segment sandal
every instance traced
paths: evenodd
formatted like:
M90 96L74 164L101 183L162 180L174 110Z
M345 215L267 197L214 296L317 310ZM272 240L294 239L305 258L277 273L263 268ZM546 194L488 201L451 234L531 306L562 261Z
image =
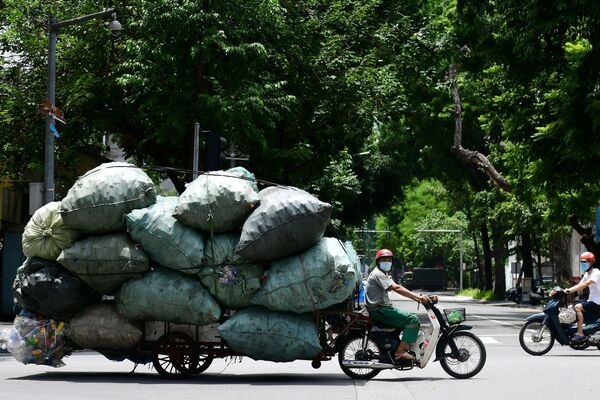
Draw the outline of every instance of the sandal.
M415 356L407 352L402 353L400 356L395 356L395 354L394 353L390 351L389 354L390 359L392 360L394 364L398 364L404 362L408 362L412 363L416 360Z
M571 339L572 342L578 342L582 341L587 338L586 337L585 335L581 335L575 334Z

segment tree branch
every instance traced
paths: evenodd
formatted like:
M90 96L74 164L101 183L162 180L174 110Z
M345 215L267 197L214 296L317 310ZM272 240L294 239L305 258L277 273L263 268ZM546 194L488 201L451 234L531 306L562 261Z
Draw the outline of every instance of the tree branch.
M591 251L596 254L596 249L598 248L598 244L595 243L595 236L591 228L582 226L579 221L577 216L573 215L570 218L570 224L573 229L581 236L581 243L585 246L588 251Z
M464 163L480 167L498 188L510 193L512 189L510 183L495 169L493 165L486 156L476 151L466 149L462 147L462 109L461 102L457 86L456 80L457 69L455 64L451 64L449 68L449 74L448 79L450 80L452 96L454 101L455 133L454 138L454 143L452 149Z

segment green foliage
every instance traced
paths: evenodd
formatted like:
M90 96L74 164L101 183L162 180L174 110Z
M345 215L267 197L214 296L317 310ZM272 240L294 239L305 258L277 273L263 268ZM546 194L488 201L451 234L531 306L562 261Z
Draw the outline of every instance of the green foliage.
M472 297L473 299L488 300L492 300L496 299L494 292L495 291L489 290L485 290L485 291L475 288L469 288L463 290L458 293L459 296L463 296Z
M590 0L571 3L536 0L479 1L451 0L296 0L264 1L112 0L124 29L120 38L113 37L100 19L61 29L57 49L57 103L67 118L56 147L57 183L66 189L78 174L75 167L81 154L99 154L102 135L110 132L136 162L186 169L191 168L193 123L217 132L251 156L246 166L261 179L305 188L334 205L335 226L349 235L354 227L372 220L370 227L392 232L377 239L377 245L396 249L408 264L457 263L457 234L424 234L419 229L462 229L467 266L475 262L475 247L494 226L497 263L503 262L503 241L528 233L539 255L547 254L548 243L557 232L563 232L571 214L588 221L600 201L598 132L600 124L600 3ZM0 93L0 160L1 174L23 182L43 173L44 119L35 109L46 98L47 24L50 13L62 20L99 11L97 2L86 0L6 0L0 3ZM459 65L457 81L462 101L462 146L486 155L513 187L510 194L497 191L480 169L461 163L452 149L455 123L447 73L449 64Z
M468 265L474 260L474 246L470 236L470 230L468 222L463 213L452 209L448 201L449 193L439 181L431 180L427 180L419 182L414 182L411 186L406 188L404 198L393 205L387 213L379 217L377 223L377 230L384 230L388 226L391 232L390 236L384 235L379 235L378 248L386 247L398 252L406 267L411 268L424 266L433 267L437 264L447 266L458 266L460 257L460 236L458 232L426 232L424 231L459 230L463 232L463 260Z

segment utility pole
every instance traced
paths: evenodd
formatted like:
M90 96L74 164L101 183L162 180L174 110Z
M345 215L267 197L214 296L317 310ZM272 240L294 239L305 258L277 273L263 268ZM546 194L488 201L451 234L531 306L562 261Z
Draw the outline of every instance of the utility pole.
M57 36L60 28L84 23L92 19L104 17L112 15L112 20L108 26L109 30L114 34L120 32L122 28L121 24L116 20L116 16L114 8L110 8L103 11L75 18L62 21L57 21L56 16L50 16L48 31L49 44L48 45L48 68L47 95L48 109L46 112L45 146L44 153L44 182L43 203L46 204L55 200L55 132L54 122L60 112L55 105L56 79L56 50Z

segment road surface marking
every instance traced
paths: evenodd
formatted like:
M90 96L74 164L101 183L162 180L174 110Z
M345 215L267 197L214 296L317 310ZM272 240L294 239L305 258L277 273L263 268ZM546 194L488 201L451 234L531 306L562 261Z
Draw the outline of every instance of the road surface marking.
M506 322L493 319L490 319L487 317L475 315L470 314L472 315L469 316L473 317L486 320L492 322L502 325L513 327L519 329L520 329L522 325L518 325L509 323Z
M486 336L478 336L482 343L487 344L498 344L501 342L499 342L492 337Z

